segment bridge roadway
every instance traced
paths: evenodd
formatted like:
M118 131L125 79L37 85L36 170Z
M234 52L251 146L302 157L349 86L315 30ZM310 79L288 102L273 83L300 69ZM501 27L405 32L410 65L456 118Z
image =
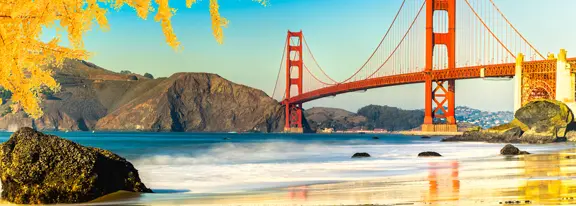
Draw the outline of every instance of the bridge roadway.
M298 103L303 103L325 97L338 95L339 94L375 88L416 83L421 83L425 82L427 75L425 71L387 76L367 79L344 83L335 84L330 86L307 92L301 94L284 100L284 102L288 102L293 104ZM497 64L481 66L461 67L454 69L432 70L430 74L433 81L459 79L471 79L489 77L513 77L515 74L515 63L506 63L502 64ZM527 64L550 63L549 61L557 61L555 60L541 60L539 61L532 61L522 62L523 65ZM567 60L571 63L576 63L576 58L571 58ZM576 68L571 68L575 70Z

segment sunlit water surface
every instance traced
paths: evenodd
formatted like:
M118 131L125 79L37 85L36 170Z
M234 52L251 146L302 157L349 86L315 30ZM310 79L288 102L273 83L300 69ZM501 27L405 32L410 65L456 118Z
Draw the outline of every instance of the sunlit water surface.
M240 134L218 133L178 133L56 132L55 134L84 145L110 150L128 159L137 168L144 183L157 193L140 195L127 193L121 193L107 197L98 204L114 203L133 204L147 203L162 204L235 204L261 202L289 204L393 204L407 202L411 204L459 199L466 193L466 179L479 190L484 183L492 187L500 181L514 181L508 184L512 188L510 198L515 199L515 192L521 190L522 181L543 176L554 179L570 177L572 173L560 175L561 170L538 172L528 169L526 165L536 165L542 162L537 155L530 155L534 161L526 162L526 158L508 158L498 155L503 144L440 142L440 138L423 139L418 136L408 136L388 134L373 135L365 134ZM541 145L517 145L523 150L536 154L543 154L573 148L571 143ZM418 158L417 154L424 151L436 151L444 156L439 158ZM368 152L371 158L351 159L352 155L357 152ZM457 195L450 193L447 199L440 198L445 190L458 191ZM0 133L0 141L7 141L10 133ZM572 164L564 162L568 169ZM497 198L490 203L502 201ZM545 168L541 165L535 168Z

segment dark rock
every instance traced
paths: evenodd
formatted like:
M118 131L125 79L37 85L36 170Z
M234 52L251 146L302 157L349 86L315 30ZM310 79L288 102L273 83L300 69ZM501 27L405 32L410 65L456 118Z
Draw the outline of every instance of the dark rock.
M375 136L373 137L371 138L373 139L379 139L379 137Z
M3 199L14 203L25 204L79 203L89 201L107 194L122 190L136 192L153 192L141 182L137 171L129 161L109 151L96 148L85 147L71 141L52 135L47 135L36 131L30 128L24 127L13 133L8 141L2 144L0 158L2 190L1 195Z
M226 137L224 138L222 139L224 140L231 140L231 138Z
M425 151L427 152L422 152L418 154L418 157L440 157L441 155L439 153L431 151Z
M520 150L516 147L510 144L506 144L500 151L500 154L503 155L518 155L520 152Z
M425 139L430 139L432 137L428 136L423 136L420 138Z
M354 158L361 158L372 157L367 153L361 152L363 153L356 153L351 157Z

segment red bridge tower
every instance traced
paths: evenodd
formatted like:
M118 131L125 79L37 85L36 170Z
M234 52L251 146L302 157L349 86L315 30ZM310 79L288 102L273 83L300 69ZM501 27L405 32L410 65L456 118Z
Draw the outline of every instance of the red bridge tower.
M447 49L448 61L448 68L438 68L451 70L456 68L455 50L456 34L455 30L456 20L456 0L427 0L426 5L426 59L425 72L427 76L425 83L425 114L424 123L422 126L422 131L427 131L431 132L436 131L457 131L456 121L454 116L455 112L455 80L443 80L433 81L431 74L433 67L434 46L439 45L445 45ZM447 33L434 33L434 11L447 11L448 19L448 29ZM445 123L435 124L434 119L445 119ZM436 107L433 110L433 102Z
M295 85L297 90L297 95L301 95L303 92L303 61L302 56L303 40L302 31L296 32L288 31L286 45L287 50L286 69L286 84L285 99L290 99L292 86ZM284 132L303 133L302 120L302 103L291 103L287 101L284 101L285 111L285 125Z

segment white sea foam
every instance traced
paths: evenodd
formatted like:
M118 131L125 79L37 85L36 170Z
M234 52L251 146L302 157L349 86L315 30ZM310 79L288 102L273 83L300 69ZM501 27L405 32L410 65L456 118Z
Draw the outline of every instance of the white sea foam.
M452 160L466 160L482 158L503 158L498 156L502 144L466 143L431 143L423 142L415 144L350 145L311 144L287 142L267 142L265 143L246 143L242 144L226 143L210 149L201 154L187 154L155 155L133 160L134 165L139 169L141 178L151 188L160 189L187 190L194 193L206 193L229 192L272 187L332 181L344 181L379 178L384 176L420 172L426 171L429 162ZM435 151L445 156L440 158L417 158L416 154L423 151ZM557 145L548 146L520 145L521 149L528 149L532 152L561 147ZM368 152L373 158L359 159L351 159L350 156L356 152Z

